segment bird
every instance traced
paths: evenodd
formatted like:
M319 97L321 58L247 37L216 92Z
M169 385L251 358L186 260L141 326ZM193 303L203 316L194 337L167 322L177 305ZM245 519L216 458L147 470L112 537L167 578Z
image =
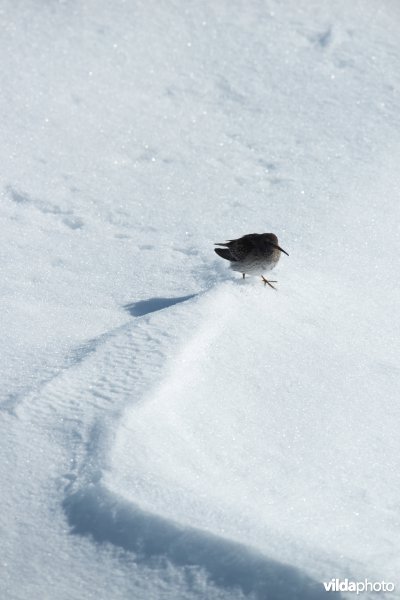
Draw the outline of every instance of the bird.
M272 284L278 282L269 280L264 277L264 273L273 269L279 260L282 252L289 256L289 254L278 245L278 239L276 235L272 233L251 233L243 236L237 239L229 240L223 243L215 243L216 246L223 246L213 249L217 254L231 263L230 267L232 270L241 272L244 280L246 274L260 275L264 285L268 284L271 288L276 289Z

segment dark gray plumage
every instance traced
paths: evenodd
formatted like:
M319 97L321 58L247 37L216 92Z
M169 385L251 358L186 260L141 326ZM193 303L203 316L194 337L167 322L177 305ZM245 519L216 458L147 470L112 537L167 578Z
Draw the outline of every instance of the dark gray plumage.
M261 275L263 282L273 287L272 283L277 282L267 280L262 274L274 268L278 261L282 252L289 254L278 245L278 239L276 235L272 233L268 233L258 234L254 233L245 235L240 238L222 243L216 243L215 245L224 247L214 249L217 254L231 263L230 267L231 269L242 273L244 278L246 273L257 275Z

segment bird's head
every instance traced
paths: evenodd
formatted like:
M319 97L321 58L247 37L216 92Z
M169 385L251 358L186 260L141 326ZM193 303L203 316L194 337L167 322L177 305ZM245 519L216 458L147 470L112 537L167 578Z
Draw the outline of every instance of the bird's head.
M288 257L290 255L278 245L278 239L276 235L272 233L265 233L267 234L263 234L267 242L272 246L276 248L281 252L285 253Z

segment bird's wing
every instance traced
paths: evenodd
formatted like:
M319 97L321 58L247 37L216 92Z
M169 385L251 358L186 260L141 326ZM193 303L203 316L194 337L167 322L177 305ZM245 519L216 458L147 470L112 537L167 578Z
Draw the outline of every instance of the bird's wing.
M244 259L248 254L254 250L256 244L254 234L249 234L235 240L231 240L228 245L231 254L236 261L240 261Z

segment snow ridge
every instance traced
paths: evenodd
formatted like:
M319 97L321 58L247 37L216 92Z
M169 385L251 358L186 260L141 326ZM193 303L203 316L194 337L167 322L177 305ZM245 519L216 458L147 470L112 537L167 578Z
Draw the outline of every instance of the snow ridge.
M142 316L109 338L105 346L95 358L101 378L93 377L93 364L80 365L81 376L72 375L79 397L70 399L76 408L85 404L80 390L90 390L91 395L106 401L103 410L108 408L111 421L121 420L114 440L115 425L109 422L108 430L104 428L104 414L96 422L89 433L75 468L68 476L63 507L73 532L82 535L88 535L97 542L107 542L133 553L137 562L148 566L169 563L178 568L195 568L203 572L210 584L229 591L234 597L249 596L261 599L270 594L275 598L322 598L321 586L298 569L271 559L246 545L176 521L163 515L141 507L135 500L135 493L127 500L107 486L108 453L110 446L118 445L119 429L129 427L126 418L134 407L152 405L156 393L162 393L165 398L177 391L172 379L175 366L184 364L187 380L179 379L178 387L198 379L199 373L195 374L196 362L205 356L226 325L238 312L236 284L223 284L219 289L210 291L205 294L167 300L161 299L129 306L130 311L144 313L144 306L153 314L160 307L161 312L148 316ZM197 312L199 329L190 332L190 341L182 343L187 335L187 316ZM211 312L216 318L202 323L201 314ZM146 504L142 491L137 500ZM59 382L56 387L65 389L65 382ZM141 479L139 486L145 490L145 482ZM58 395L54 388L51 393L53 398ZM125 416L121 418L121 409L125 407ZM225 305L231 293L230 306ZM177 347L171 357L171 348ZM169 331L169 335L159 333ZM149 372L152 376L146 381ZM89 375L89 381L83 382Z

